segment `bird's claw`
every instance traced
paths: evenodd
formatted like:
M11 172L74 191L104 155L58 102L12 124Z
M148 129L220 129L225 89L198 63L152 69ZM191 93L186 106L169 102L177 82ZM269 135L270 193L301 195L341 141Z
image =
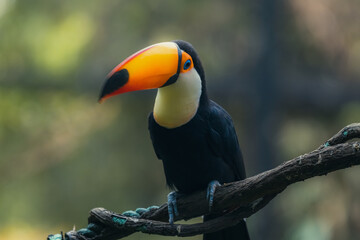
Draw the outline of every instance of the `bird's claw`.
M175 192L170 192L168 195L168 209L169 219L169 223L172 224L174 223L174 213L176 217L177 216L179 215L177 207L176 200L177 193Z
M174 215L177 216L179 215L176 202L176 197L180 194L174 191L168 194L168 209L169 219L169 223L172 224L174 223ZM213 180L208 184L207 191L207 199L209 203L209 210L210 212L213 205L213 200L215 191L217 186L220 186L220 184L217 180Z
M220 186L220 183L216 180L211 181L208 185L207 192L207 198L209 205L209 210L210 212L213 205L213 200L215 191L217 186Z

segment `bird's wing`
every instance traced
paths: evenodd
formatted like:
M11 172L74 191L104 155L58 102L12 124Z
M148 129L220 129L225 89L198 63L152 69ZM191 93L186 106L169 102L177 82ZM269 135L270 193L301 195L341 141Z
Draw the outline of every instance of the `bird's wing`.
M234 171L236 176L239 180L245 178L245 169L244 165L241 151L239 145L236 133L232 120L230 116L222 107L215 103L216 102L210 101L209 128L209 133L208 142L213 153L217 156L221 157Z

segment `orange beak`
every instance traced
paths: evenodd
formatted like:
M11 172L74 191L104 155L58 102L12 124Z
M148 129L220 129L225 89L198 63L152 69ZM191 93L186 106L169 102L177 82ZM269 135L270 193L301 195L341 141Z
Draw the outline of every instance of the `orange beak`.
M164 42L147 47L137 52L126 59L117 66L110 72L101 92L99 100L100 103L112 96L123 93L133 91L151 89L163 87L175 82L177 80L180 70L181 59L182 53L176 43L170 42Z

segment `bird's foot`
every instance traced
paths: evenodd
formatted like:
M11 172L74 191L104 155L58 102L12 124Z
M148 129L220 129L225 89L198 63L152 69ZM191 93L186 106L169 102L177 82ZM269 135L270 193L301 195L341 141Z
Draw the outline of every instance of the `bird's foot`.
M180 215L179 214L177 209L176 198L178 195L178 193L174 191L169 193L167 199L168 197L168 209L169 219L169 223L172 224L174 223L174 215L176 216Z
M207 198L209 205L209 210L210 212L213 205L213 200L215 191L217 186L220 186L220 183L216 180L211 181L208 185L207 190Z

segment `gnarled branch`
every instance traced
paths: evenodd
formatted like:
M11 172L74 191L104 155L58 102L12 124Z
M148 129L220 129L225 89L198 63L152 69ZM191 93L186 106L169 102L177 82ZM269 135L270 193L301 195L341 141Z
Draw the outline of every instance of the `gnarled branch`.
M278 194L282 192L287 186L303 180L360 164L360 141L346 142L360 137L360 122L345 127L316 150L283 163L277 167L241 181L225 184L217 188L214 197L214 204L212 208L212 213L224 213L220 217L204 223L190 224L167 224L168 218L167 204L163 204L160 208L151 210L142 214L139 218L131 217L119 214L100 208L93 209L90 214L88 227L77 231L73 230L65 234L65 238L77 240L107 240L120 239L138 231L153 234L177 236L189 236L216 231L237 224L241 219L249 217L261 209ZM179 213L175 220L188 219L210 213L206 197L206 190L189 195L180 197L177 201Z

